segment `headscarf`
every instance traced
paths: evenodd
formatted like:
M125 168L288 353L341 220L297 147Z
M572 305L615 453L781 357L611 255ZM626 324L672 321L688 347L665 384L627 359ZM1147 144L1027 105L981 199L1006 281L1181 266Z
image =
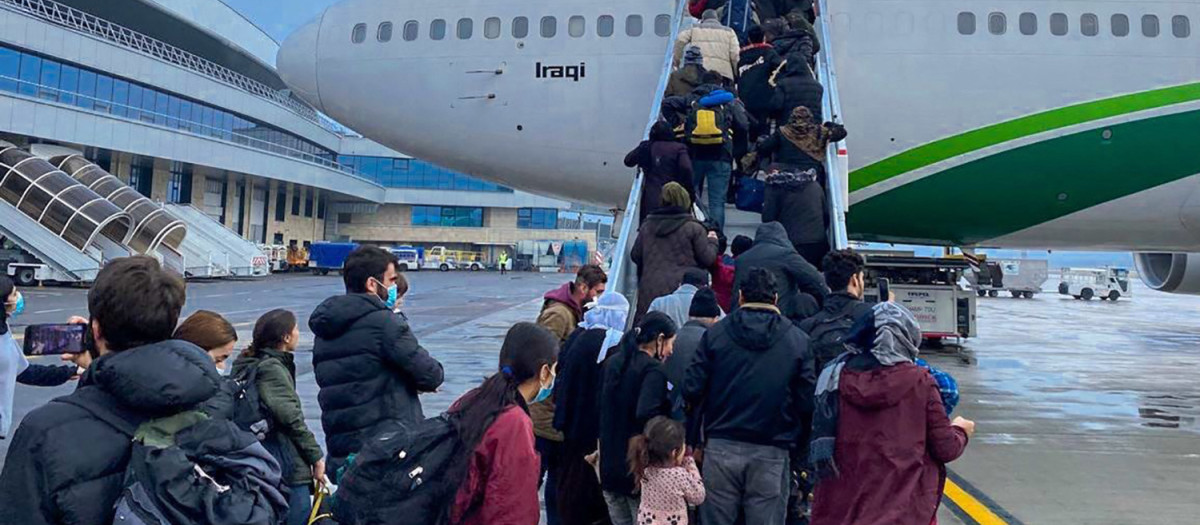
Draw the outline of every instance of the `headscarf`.
M892 302L882 302L872 308L875 322L876 336L871 351L883 366L891 366L902 363L912 363L917 359L922 333L918 322L909 310L903 306Z
M686 189L680 184L676 182L669 182L663 186L661 193L661 202L663 206L668 206L680 208L686 211L691 209L692 205L691 199Z
M787 124L780 128L780 132L785 138L799 149L814 159L820 161L825 157L825 150L828 144L828 136L823 126L817 123L810 110L804 106L794 108Z
M603 329L607 332L597 357L597 363L602 362L605 358L609 349L619 344L626 328L630 305L627 299L618 292L605 292L589 305L584 314L584 320L577 325L584 329Z

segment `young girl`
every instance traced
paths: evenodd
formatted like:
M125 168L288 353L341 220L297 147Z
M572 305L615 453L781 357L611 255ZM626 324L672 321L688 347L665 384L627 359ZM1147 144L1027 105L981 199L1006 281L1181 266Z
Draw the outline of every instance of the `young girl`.
M705 489L695 462L692 457L685 454L685 430L681 423L664 416L658 416L648 421L644 433L633 438L630 442L628 459L631 471L641 490L641 497L637 525L687 525L688 505L697 506L705 500Z

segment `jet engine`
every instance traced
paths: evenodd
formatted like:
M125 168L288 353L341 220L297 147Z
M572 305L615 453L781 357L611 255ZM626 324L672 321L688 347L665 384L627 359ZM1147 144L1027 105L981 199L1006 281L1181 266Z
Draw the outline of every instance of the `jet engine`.
M1150 288L1159 291L1179 294L1200 295L1200 253L1135 253L1134 258L1141 280Z

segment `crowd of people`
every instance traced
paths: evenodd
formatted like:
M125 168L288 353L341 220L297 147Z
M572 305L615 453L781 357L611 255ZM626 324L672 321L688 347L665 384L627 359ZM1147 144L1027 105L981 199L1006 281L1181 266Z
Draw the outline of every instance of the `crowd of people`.
M640 225L631 253L640 280L635 304L607 287L608 276L600 265L584 265L571 280L547 292L538 316L508 329L492 373L439 416L427 418L419 396L440 389L447 370L419 342L402 310L408 284L390 251L363 245L348 256L342 274L345 293L324 299L308 317L324 444L309 429L296 383L297 315L281 308L261 315L244 349L232 324L217 312L199 310L179 322L186 299L185 283L147 256L118 259L105 264L88 293L87 316L68 320L86 326L86 353L64 355L62 366L30 364L10 333L9 322L24 312L26 300L9 279L0 275L0 437L11 440L0 480L0 524L199 523L203 524L422 523L534 525L544 516L549 525L935 524L948 463L961 455L974 431L974 422L950 416L958 396L952 378L919 359L920 325L907 309L888 300L865 303L864 259L852 250L830 251L826 232L824 150L845 136L844 128L821 120L821 89L814 68L818 42L809 1L692 0L689 7L703 20L679 34L661 120L624 161L646 174ZM764 181L763 220L754 237L725 237L724 214L733 175ZM78 387L12 423L15 385L57 386L76 379ZM322 496L336 485L333 506Z

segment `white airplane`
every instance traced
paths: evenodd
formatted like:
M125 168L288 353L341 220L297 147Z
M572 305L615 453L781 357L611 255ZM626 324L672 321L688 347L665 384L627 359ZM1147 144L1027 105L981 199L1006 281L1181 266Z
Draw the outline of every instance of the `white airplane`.
M961 246L1135 251L1146 284L1167 291L1200 294L1200 232L1200 0L1113 3L1096 0L1016 0L993 4L973 0L835 1L824 14L850 148L848 228L852 239ZM529 191L612 207L624 206L633 174L620 160L644 133L670 46L674 0L587 2L576 0L447 0L441 1L343 0L285 40L278 58L279 71L294 92L340 122L392 148L484 178Z

